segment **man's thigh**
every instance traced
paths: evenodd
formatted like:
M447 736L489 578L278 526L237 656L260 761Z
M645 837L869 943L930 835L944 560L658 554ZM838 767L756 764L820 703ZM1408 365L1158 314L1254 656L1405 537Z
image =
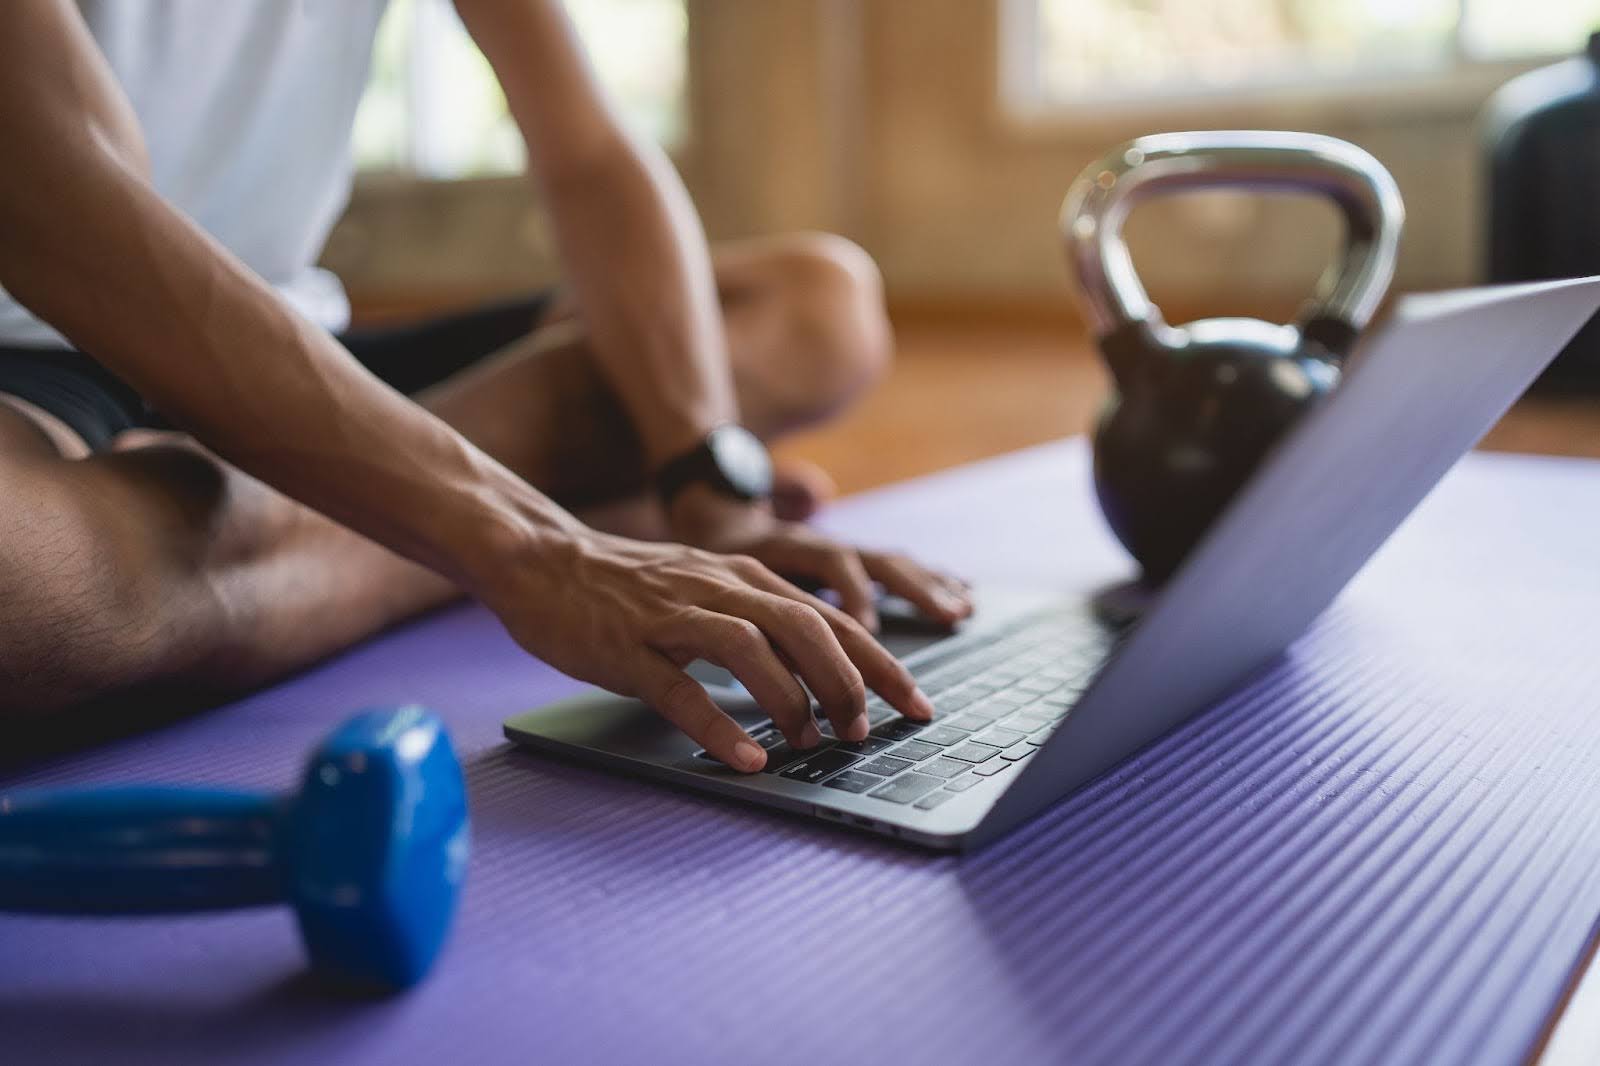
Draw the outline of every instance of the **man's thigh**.
M15 712L51 710L88 697L112 685L134 683L170 665L185 628L152 616L147 608L163 599L154 586L166 568L156 564L155 538L135 522L116 521L117 508L129 494L84 465L89 461L66 456L88 451L79 441L37 412L8 399L0 403L0 480L6 505L0 511L0 709ZM164 589L175 615L192 617L197 630L213 620L192 585Z
M218 459L181 434L134 430L112 450L80 458L65 458L39 423L8 403L0 403L0 480L7 506L0 510L0 712L52 711L108 695L157 687L201 698L241 691L338 651L381 627L455 595L446 582L287 498Z

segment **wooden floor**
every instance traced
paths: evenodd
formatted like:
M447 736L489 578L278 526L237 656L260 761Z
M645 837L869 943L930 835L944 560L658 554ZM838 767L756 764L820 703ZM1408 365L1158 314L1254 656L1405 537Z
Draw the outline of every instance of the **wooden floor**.
M899 355L891 377L849 413L829 426L783 443L778 454L815 460L832 473L846 494L1089 430L1110 384L1087 336L1071 326L1035 321L974 322L914 319L897 323ZM1600 397L1538 396L1525 397L1488 436L1482 445L1488 449L1600 458Z

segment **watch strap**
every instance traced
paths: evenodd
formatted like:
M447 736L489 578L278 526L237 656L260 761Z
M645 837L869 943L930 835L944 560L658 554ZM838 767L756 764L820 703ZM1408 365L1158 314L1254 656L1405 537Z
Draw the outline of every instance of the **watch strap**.
M723 473L712 451L709 440L702 440L696 447L670 460L658 469L655 481L656 491L663 504L669 507L678 494L693 483L704 483L726 495L739 495Z

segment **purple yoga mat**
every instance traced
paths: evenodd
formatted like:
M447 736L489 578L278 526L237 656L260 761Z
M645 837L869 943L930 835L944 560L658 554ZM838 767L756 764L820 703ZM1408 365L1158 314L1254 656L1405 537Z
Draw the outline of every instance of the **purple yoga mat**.
M409 626L277 687L161 731L13 774L1 786L139 780L289 784L308 748L341 716L361 706L417 700L444 712L469 770L475 823L473 867L457 930L432 979L409 995L374 1004L326 1000L307 984L290 916L280 911L139 920L0 919L0 1059L6 1062L543 1063L579 1062L1232 1063L1519 1063L1532 1048L1600 914L1600 662L1595 652L1600 464L1476 455L1459 467L1316 628L1264 677L987 852L941 857L515 752L500 741L501 718L569 690L571 684L518 652L486 613L462 607ZM870 544L902 545L978 580L1086 590L1127 570L1092 509L1083 443L1071 440L845 501L827 523Z

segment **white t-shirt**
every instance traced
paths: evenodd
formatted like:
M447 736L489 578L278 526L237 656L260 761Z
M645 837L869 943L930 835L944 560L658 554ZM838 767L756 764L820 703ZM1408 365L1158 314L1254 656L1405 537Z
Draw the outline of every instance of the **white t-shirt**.
M376 28L387 0L78 0L81 12L138 116L150 156L154 187L269 283L303 314L333 332L347 327L350 307L338 279L314 266L330 230L348 200L352 171L350 139L355 113L366 80ZM69 347L67 341L0 290L0 346Z

